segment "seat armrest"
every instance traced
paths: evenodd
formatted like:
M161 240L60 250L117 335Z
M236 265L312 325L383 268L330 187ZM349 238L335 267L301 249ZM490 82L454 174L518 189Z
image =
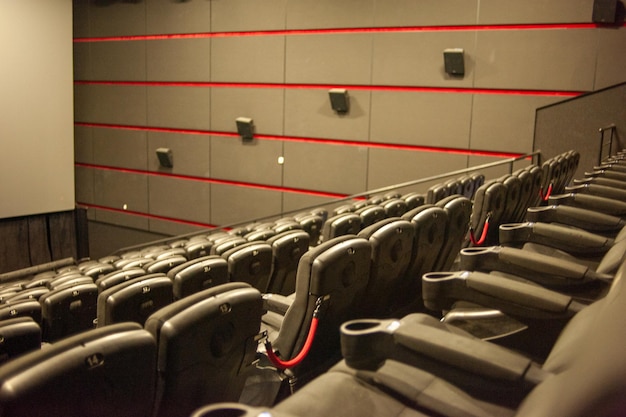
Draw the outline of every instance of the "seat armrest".
M550 374L525 356L502 347L467 335L453 332L433 318L423 314L411 314L400 320L379 320L369 319L349 321L341 326L341 347L343 356L347 365L355 369L376 370L388 359L398 361L418 368L444 378L455 378L463 384L462 380L477 382L476 378L480 378L491 383L530 389ZM428 321L435 320L434 324Z
M516 317L538 319L566 319L572 317L585 306L571 297L558 292L549 290L528 281L478 272L459 271L457 272L434 272L425 274L422 279L422 294L425 306L430 309L436 311L449 310L456 301L467 301L489 308L493 308Z
M278 294L271 294L269 293L262 296L263 300L263 306L265 310L279 314L284 315L293 302L293 298L286 296Z

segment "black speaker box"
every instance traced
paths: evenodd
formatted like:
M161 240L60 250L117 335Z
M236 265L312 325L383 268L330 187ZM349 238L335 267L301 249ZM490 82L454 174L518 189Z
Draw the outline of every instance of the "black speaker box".
M457 48L452 49L448 49L444 50L444 69L446 73L452 75L456 76L460 76L464 75L465 71L464 58L464 53L463 49Z
M329 95L332 109L338 113L347 113L349 110L349 100L348 93L346 89L342 89L336 88L338 89L333 89L329 90Z
M595 23L616 23L617 0L594 0L593 7L592 21Z
M170 148L157 148L156 152L160 165L163 167L169 168L173 167L173 154Z
M253 140L254 132L254 128L253 119L245 117L240 117L236 119L237 132L243 140L248 141Z

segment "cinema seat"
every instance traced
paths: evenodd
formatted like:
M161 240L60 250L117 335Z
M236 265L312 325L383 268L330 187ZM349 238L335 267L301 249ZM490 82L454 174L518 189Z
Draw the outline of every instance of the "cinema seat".
M81 333L51 344L42 349L17 358L0 367L0 416L5 417L71 416L102 417L114 415L137 416L151 416L155 392L156 344L151 334L135 323L123 323Z
M225 259L217 255L202 256L204 257L195 258L170 270L167 275L173 281L173 290L174 299L180 299L203 290L229 282L228 265Z
M24 316L7 319L0 319L0 364L3 364L19 356L32 351L39 350L42 342L41 329L38 323L32 317Z
M268 333L267 355L275 357L274 365L280 369L289 369L301 382L309 376L332 363L339 353L339 326L345 321L355 317L366 290L369 278L371 251L371 246L368 240L351 235L343 235L325 242L310 250L302 256L298 265L295 294L287 297L270 294L264 296L265 306L268 310L263 319L263 327ZM313 339L308 339L312 331Z
M61 339L93 328L96 315L98 293L98 289L95 283L90 283L74 285L50 291L39 299L41 305L42 317L41 330L42 328L42 339L47 342L54 342Z
M578 207L563 205L551 205L547 206L531 207L527 209L525 220L531 222L553 223L568 226L580 228L589 232L613 238L617 238L618 235L626 225L626 220L620 217L607 214L593 210L586 209Z
M226 259L228 265L229 281L234 282L245 282L262 292L266 292L269 283L272 266L273 255L271 246L265 242L248 242L237 246L221 254L222 258Z
M310 236L305 230L292 230L274 236L265 242L271 246L273 255L271 272L267 292L275 294L286 295L292 294L295 290L296 274L299 261L303 254L308 251L310 243Z
M361 217L353 212L349 212L329 217L325 222L322 229L320 238L321 242L327 241L340 236L353 234L352 235L357 234L361 229Z
M467 235L469 227L469 221L472 211L472 202L466 197L457 194L445 198L439 201L436 205L446 210L447 218L445 233L445 240L434 264L432 270L438 271L450 269L455 261L461 248L467 245Z
M262 301L260 292L244 283L228 283L199 292L177 301L157 311L147 319L145 327L156 339L158 348L156 397L154 417L187 416L195 409L203 405L219 401L238 401L249 372L254 366L259 335L262 311Z

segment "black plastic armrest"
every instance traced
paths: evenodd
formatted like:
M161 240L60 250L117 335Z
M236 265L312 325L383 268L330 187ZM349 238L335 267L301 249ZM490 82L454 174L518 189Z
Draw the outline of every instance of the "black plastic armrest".
M496 309L513 316L537 319L562 319L570 318L583 308L583 304L574 301L572 297L546 289L536 284L503 276L493 275L479 272L460 271L456 272L434 272L425 274L422 279L422 294L425 306L436 311L449 310L456 301L467 301L486 307Z
M465 270L486 272L491 271L498 271L516 275L540 284L555 287L581 285L597 280L609 282L613 279L613 275L598 273L585 265L572 261L521 249L498 246L479 248L465 248L460 251L460 269Z
M423 314L411 314L400 320L356 320L345 323L341 326L341 341L342 353L347 365L356 369L376 370L388 359L399 361L445 378L455 372L463 379L463 374L475 383L477 377L497 384L518 385L530 388L550 375L537 364L525 356L502 347L467 335L454 333L441 325L428 323L428 319L424 320Z
M263 308L268 311L276 313L282 315L284 315L293 302L293 299L283 295L277 294L268 294L270 293L262 295L263 301Z

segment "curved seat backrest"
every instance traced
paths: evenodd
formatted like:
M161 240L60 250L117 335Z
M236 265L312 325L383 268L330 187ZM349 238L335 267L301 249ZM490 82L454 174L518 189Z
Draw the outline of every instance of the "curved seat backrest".
M180 299L200 291L229 282L228 265L226 260L220 256L216 255L208 255L191 260L169 271L167 276L173 281L173 294L175 299Z
M437 203L437 206L441 207L447 212L447 224L444 243L435 263L432 269L435 271L447 270L451 268L462 247L465 247L467 233L469 228L469 221L472 210L472 202L466 197L459 195L455 195L444 199Z
M267 292L275 294L288 295L295 291L296 274L299 260L308 249L310 244L310 236L305 230L292 230L274 236L266 241L271 246L273 255L272 268Z
M273 255L271 246L265 242L249 242L235 247L225 252L221 256L227 261L229 274L229 280L232 282L245 282L262 292L266 292L269 282L271 272Z

